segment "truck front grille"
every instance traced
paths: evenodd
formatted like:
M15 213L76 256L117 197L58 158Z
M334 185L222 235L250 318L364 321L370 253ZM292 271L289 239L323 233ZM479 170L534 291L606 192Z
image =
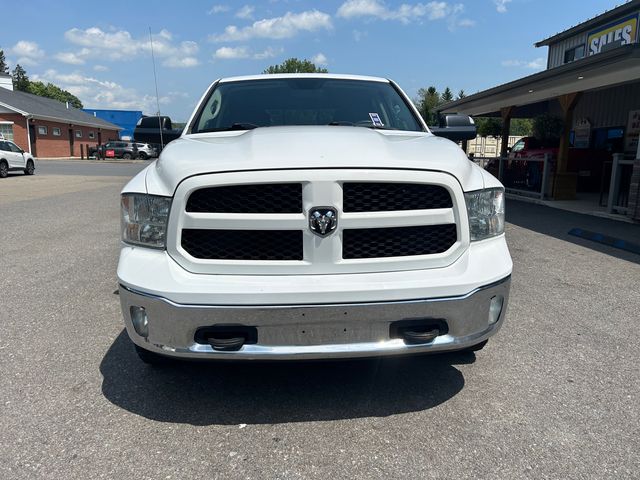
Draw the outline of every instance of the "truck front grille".
M303 236L302 231L290 230L224 230L197 229L182 229L182 247L192 256L199 259L216 260L247 260L298 261L303 259Z
M355 229L348 229L343 231L343 259L379 258L436 254L446 252L457 240L456 224L443 224L426 226L410 227Z
M449 192L443 187L438 185L414 183L392 183L351 182L343 184L343 200L344 212L402 211L428 209L451 208L453 204Z
M256 275L325 275L417 270L447 267L460 257L469 244L466 207L460 183L449 174L435 171L343 168L289 169L204 174L186 178L176 188L170 214L167 241L167 253L189 272L203 274ZM325 209L336 210L337 225L325 236L314 214Z
M186 211L198 213L302 213L302 183L274 183L272 184L252 184L202 188L191 193L187 202Z

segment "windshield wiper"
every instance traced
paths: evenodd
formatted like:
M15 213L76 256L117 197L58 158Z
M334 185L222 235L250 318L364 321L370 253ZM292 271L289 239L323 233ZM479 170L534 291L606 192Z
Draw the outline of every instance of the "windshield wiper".
M234 123L227 127L220 127L204 129L198 131L197 133L220 132L224 131L245 130L251 130L259 127L260 126L252 123Z
M372 129L389 130L396 130L398 129L383 126L375 125L371 123L365 123L364 121L356 123L348 121L332 121L326 125L333 126L344 126L363 127Z
M354 126L356 125L352 122L348 121L333 121L327 124L329 126Z

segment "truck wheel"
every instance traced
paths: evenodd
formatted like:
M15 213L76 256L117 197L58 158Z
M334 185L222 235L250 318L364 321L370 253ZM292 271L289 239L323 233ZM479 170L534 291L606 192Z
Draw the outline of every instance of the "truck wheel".
M8 164L6 161L2 160L1 162L0 160L0 178L6 178L8 175Z
M161 366L166 365L171 363L171 359L167 357L160 355L138 346L134 344L135 349L138 356L143 362L149 365L157 366Z
M122 158L126 160L130 160L132 157L130 153L126 152L124 153Z
M25 175L33 175L35 171L35 169L33 161L29 160L27 163L26 168L24 171Z

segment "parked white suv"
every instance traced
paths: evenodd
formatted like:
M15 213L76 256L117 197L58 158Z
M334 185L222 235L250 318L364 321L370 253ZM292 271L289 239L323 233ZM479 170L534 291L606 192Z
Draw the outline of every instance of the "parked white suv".
M27 153L11 141L0 139L0 178L7 178L9 171L22 171L27 175L33 175L35 171L35 163L34 158L31 154Z
M303 359L378 356L481 348L503 323L509 292L512 264L504 234L504 188L495 178L469 161L454 140L476 136L470 118L453 115L434 136L408 98L393 81L379 78L321 74L240 77L218 80L206 91L181 137L169 144L157 159L122 189L122 247L118 269L121 302L126 328L142 360L155 364L168 357L227 359Z

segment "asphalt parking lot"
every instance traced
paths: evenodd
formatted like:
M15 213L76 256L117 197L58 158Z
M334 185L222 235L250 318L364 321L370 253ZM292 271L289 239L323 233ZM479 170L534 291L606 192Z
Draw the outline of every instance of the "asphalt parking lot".
M119 246L118 190L145 164L99 164L87 162L41 162L35 176L12 175L0 183L0 479L175 478L509 478L638 478L640 474L640 369L638 359L640 340L640 256L566 235L571 228L578 227L640 242L640 227L513 201L508 204L507 237L514 260L511 300L505 326L482 352L396 359L288 364L209 364L183 363L161 370L140 363L122 327L115 272Z

